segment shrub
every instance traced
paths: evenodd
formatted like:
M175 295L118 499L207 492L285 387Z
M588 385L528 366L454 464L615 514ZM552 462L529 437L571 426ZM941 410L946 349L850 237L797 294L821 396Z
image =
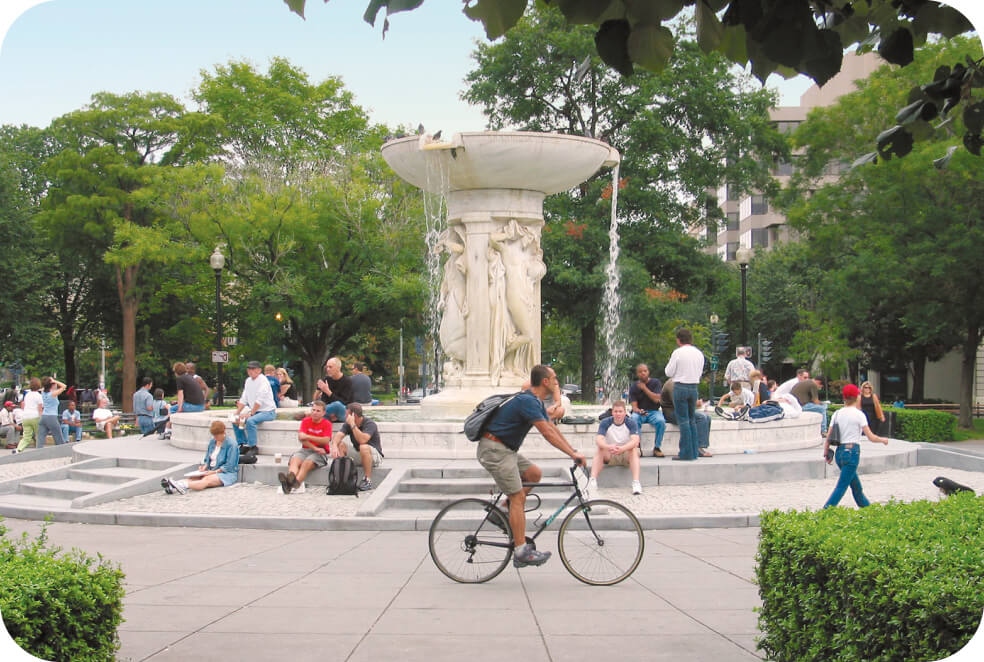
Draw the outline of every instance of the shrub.
M758 625L764 634L758 643L770 659L852 661L936 660L952 654L965 645L977 629L984 606L984 593L979 589L984 579L984 498L965 493L936 502L893 503L856 510L833 508L817 512L769 512L762 515L756 572L762 600Z
M25 651L44 660L113 660L118 646L117 628L122 620L123 574L119 567L99 557L98 561L78 550L62 554L60 548L47 546L45 528L33 542L25 535L15 542L4 537L7 528L0 526L0 612L9 635Z
M916 442L930 442L951 441L956 438L956 417L947 412L932 410L918 410L883 406L884 412L894 412L896 417L896 427L894 433L895 438ZM828 408L828 422L836 410L842 408L842 404L831 404Z

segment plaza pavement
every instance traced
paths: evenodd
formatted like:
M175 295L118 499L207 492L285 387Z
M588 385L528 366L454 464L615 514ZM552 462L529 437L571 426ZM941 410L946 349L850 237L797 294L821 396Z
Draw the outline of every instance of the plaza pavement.
M759 659L755 653L757 589L753 581L758 528L646 531L645 559L630 579L613 587L591 587L571 577L556 557L541 568L508 569L492 581L481 585L459 585L441 575L428 557L426 532L232 530L52 523L47 529L51 544L82 549L119 563L126 574L125 622L121 626L119 660L230 660L450 662L600 660L711 660L723 662ZM12 535L40 530L38 521L4 520ZM556 535L548 532L540 548L555 550Z

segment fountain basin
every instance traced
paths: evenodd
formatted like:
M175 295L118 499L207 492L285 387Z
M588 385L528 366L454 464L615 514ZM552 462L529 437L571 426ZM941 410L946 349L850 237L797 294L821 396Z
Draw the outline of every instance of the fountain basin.
M819 447L821 414L804 411L800 417L760 424L724 420L713 416L709 447L714 456L750 452L761 453ZM384 455L389 458L424 459L470 459L475 457L476 444L468 440L462 433L462 420L426 420L422 417L418 420L392 422L378 421ZM209 439L208 427L213 420L227 418L228 412L173 413L171 446L205 452ZM300 448L297 436L299 420L274 420L258 426L258 446L260 455L280 453L286 456ZM598 423L558 426L567 440L590 459L595 453L595 439ZM559 454L534 428L522 446L522 453L532 459L558 458ZM662 445L663 452L669 457L679 452L679 432L677 426L668 424ZM652 450L654 434L652 427L645 425L641 433L643 451L647 461ZM365 407L366 417L374 418L372 407ZM306 413L305 408L277 412ZM386 409L412 410L417 408L399 407ZM227 424L227 434L234 434L231 425ZM333 422L334 431L341 425Z
M466 132L456 134L447 143L423 146L417 135L386 142L382 148L382 155L393 170L407 182L432 193L466 190L495 189L538 191L546 195L569 190L592 176L599 168L616 164L620 158L617 151L604 142L589 138L562 134L527 132ZM428 178L428 165L436 162L442 172L448 173L448 179Z

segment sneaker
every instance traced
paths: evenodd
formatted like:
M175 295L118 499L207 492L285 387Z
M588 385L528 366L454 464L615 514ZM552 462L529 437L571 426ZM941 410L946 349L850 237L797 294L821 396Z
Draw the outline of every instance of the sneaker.
M659 447L655 447L651 456L660 458L665 457L663 453Z
M720 417L730 420L731 416L720 406L714 406L714 413Z
M279 472L277 476L282 488L283 494L289 494L293 487L293 482L287 474L283 472Z
M735 412L734 417L737 420L747 421L750 408L747 404L741 407Z
M172 432L169 430L165 432L163 438L165 440L170 440L172 435Z
M187 489L186 482L182 480L177 482L174 481L169 478L167 480L169 484L173 491L183 495L187 493Z
M537 566L543 565L551 557L551 552L542 552L537 550L528 544L525 544L514 553L513 560L514 567Z
M160 483L165 493L170 495L173 494L173 490L170 484L169 479L165 477L161 479Z
M699 457L712 457L712 456L711 452L704 448L700 448L699 447L698 452Z
M373 484L369 478L364 478L358 483L357 488L360 491L368 491L373 489Z
M585 489L585 493L586 499L591 500L597 497L597 491L598 487L596 478L593 477L589 479Z
M641 482L633 480L632 483L632 495L638 495L642 494L642 489Z

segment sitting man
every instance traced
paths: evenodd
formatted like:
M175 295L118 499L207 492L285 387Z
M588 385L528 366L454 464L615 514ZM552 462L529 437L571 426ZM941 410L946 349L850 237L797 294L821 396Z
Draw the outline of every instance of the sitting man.
M351 377L343 374L341 361L336 357L330 357L325 364L325 376L317 382L317 388L311 399L326 402L326 415L330 420L343 421L346 415L346 405L353 401L353 390Z
M370 419L364 417L362 404L354 402L347 405L345 421L340 430L334 434L334 448L331 453L333 458L347 456L362 466L364 473L364 477L357 486L360 491L367 491L374 488L371 479L373 467L380 467L383 456L378 428L375 422Z
M61 419L62 437L67 441L72 441L73 436L75 442L81 441L83 432L80 412L77 410L75 400L67 400L67 408L62 412Z
M11 401L6 401L2 409L0 409L0 436L6 437L6 449L16 449L19 441L19 427L14 417L14 403Z
M365 373L365 365L360 362L354 362L352 370L351 381L352 386L353 402L364 404L372 404L371 387L371 378Z
M278 409L280 406L280 381L277 375L275 366L271 364L266 364L263 369L264 375L271 385L275 405Z
M698 440L698 457L712 457L712 453L708 450L709 446L709 437L711 425L711 417L697 408L694 413L696 423ZM665 383L661 392L662 412L667 423L678 425L673 400L673 391L674 379L668 379ZM698 401L698 408L702 403Z
M330 452L330 445L332 434L332 423L325 418L325 403L319 400L312 402L310 414L301 421L298 436L302 448L291 455L287 473L281 472L277 474L284 494L288 494L293 490L304 493L304 480L310 472L327 465Z
M662 385L659 379L651 378L649 369L646 364L639 364L636 368L637 381L630 386L629 393L629 399L632 409L632 416L641 432L643 424L648 423L654 426L655 432L654 450L651 454L655 457L665 457L661 450L661 445L666 426L665 418L659 410L661 405L661 400L660 396Z
M587 491L589 499L594 498L597 490L597 477L601 472L605 465L618 466L628 466L632 474L631 490L634 495L642 493L640 478L640 458L641 452L638 423L632 418L628 418L625 403L619 399L611 405L612 416L601 421L595 440L597 449L592 465Z
M237 441L241 447L241 454L251 454L255 457L257 450L258 435L257 428L259 424L276 419L276 408L270 383L262 373L262 365L257 361L249 361L247 368L248 376L244 383L242 394L237 402L236 415L238 422L234 429Z
M550 421L556 424L564 417L570 415L572 411L572 407L570 399L561 391L558 383L554 385L554 389L549 394L543 401L544 406ZM520 389L524 391L529 389L531 385L529 381L524 381Z
M113 430L120 419L120 415L115 415L108 409L109 403L105 395L100 395L98 400L97 407L92 413L92 418L97 429L106 433L106 438L111 439L113 435Z
M821 414L821 435L825 437L827 429L827 404L819 401L819 389L817 383L813 380L809 378L809 373L805 371L800 371L805 373L805 377L800 378L800 381L794 385L790 391L791 395L795 396L801 406L803 411L813 412Z

